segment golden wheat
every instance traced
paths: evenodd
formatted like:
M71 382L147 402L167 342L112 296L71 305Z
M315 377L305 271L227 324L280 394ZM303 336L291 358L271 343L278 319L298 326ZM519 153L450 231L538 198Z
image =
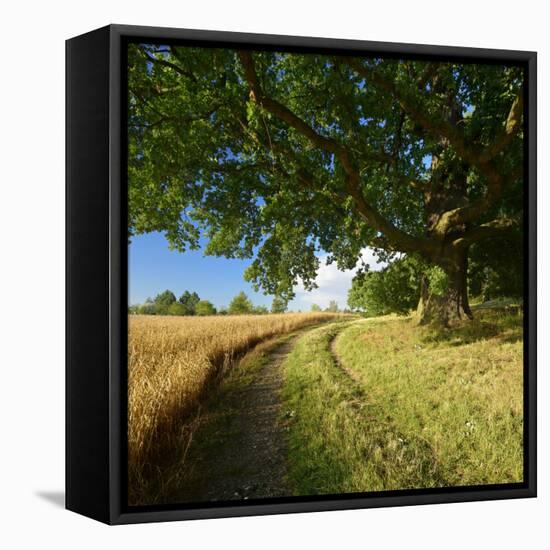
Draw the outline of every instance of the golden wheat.
M332 319L336 315L325 313L289 313L276 315L254 315L207 317L129 316L128 364L128 458L130 493L144 484L149 472L171 453L178 451L175 447L182 444L182 430L188 427L193 413L210 382L232 366L236 358L260 342L265 340L303 327Z

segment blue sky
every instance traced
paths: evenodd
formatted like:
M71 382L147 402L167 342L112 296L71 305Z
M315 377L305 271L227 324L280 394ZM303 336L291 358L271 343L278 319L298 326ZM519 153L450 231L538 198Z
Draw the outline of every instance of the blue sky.
M246 292L255 305L271 305L272 297L254 292L252 285L243 280L243 272L252 260L242 260L211 257L205 257L201 250L182 253L170 250L167 241L161 233L150 233L132 238L129 250L129 304L143 303L147 297L153 298L160 292L170 288L178 298L186 290L197 292L202 299L210 300L217 307L228 305L233 296L242 291ZM296 297L289 305L290 310L309 310L312 303L316 303L322 307L326 307L331 299L335 299L341 308L346 307L347 292L355 271L340 272L334 263L327 266L324 262L324 256L320 255L321 264L317 280L319 288L311 292L306 292L300 284L296 288ZM375 262L369 250L365 249L363 257L373 267Z
M201 298L208 299L218 307L229 304L232 297L241 291L245 291L256 305L271 305L271 298L255 292L250 284L243 280L243 271L252 262L239 260L203 256L202 251L188 251L181 253L169 249L167 241L161 233L155 232L132 238L129 250L129 304L143 303L147 297L153 298L160 292L170 288L178 298L185 290L197 292Z

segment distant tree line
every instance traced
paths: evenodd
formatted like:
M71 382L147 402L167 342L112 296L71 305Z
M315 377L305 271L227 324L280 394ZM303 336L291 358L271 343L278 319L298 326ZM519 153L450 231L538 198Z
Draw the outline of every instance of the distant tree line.
M340 312L340 310L338 306L338 303L334 300L330 300L329 303L328 307L327 307L323 310L318 304L314 303L311 306L311 311L314 312L319 312L323 311L331 313L336 313ZM350 311L348 310L343 310L344 313L348 313Z
M165 290L157 295L154 299L149 298L142 304L129 306L129 314L162 315L196 316L217 315L243 315L277 313L284 313L287 309L287 301L280 297L274 297L270 311L265 305L254 305L245 292L238 293L231 301L228 307L222 307L218 309L208 300L201 299L197 293L186 291L177 299L175 294L169 290Z
M154 299L148 297L144 303L129 306L129 314L190 316L223 315L277 314L286 313L288 306L287 301L281 297L275 296L270 309L262 305L254 305L245 292L239 292L230 302L228 307L223 306L218 309L209 301L201 299L196 292L185 291L178 299L171 290L166 290L157 295ZM335 300L331 300L325 310L315 303L311 305L311 312L324 312L336 313L341 312ZM345 313L351 310L344 310Z

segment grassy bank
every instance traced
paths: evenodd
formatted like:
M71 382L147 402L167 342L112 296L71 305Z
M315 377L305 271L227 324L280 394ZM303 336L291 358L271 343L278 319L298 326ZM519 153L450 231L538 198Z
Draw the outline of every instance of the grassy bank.
M480 310L475 321L449 331L438 332L413 326L409 319L383 318L321 328L311 332L300 341L285 364L285 407L289 411L290 475L295 494L314 494L516 482L522 479L523 396L522 379L522 316Z

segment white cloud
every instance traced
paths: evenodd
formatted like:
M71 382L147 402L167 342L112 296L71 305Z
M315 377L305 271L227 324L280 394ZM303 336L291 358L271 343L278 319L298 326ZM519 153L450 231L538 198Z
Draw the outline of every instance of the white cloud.
M384 264L378 263L371 249L367 247L362 250L361 258L354 269L345 271L340 271L335 263L327 265L326 262L327 255L320 256L320 265L316 279L317 288L311 291L305 290L302 283L295 287L296 298L289 304L289 309L296 310L300 309L305 310L309 310L312 304L316 304L325 309L331 300L335 300L341 309L347 308L347 295L350 288L352 280L357 270L361 265L361 260L369 265L371 270L379 270L383 268Z

